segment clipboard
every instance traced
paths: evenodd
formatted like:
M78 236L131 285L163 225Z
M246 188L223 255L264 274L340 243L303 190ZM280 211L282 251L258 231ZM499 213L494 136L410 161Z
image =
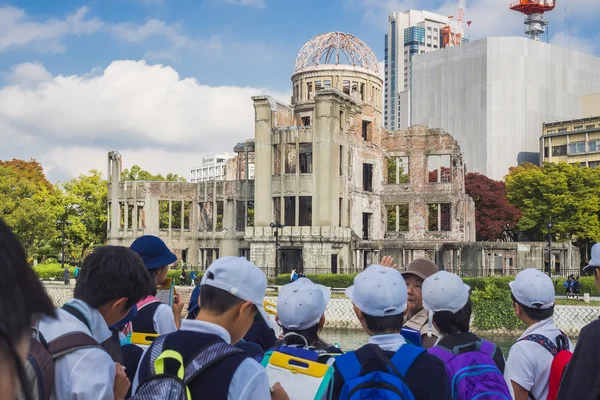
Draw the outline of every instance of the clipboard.
M174 282L172 278L167 278L164 283L164 284L157 287L157 293L155 297L160 301L165 304L172 308L173 307L174 295L176 294Z
M266 353L261 365L265 366L270 386L272 386L278 381L288 394L291 400L313 400L317 399L328 398L328 389L332 390L333 372L333 366L307 360L290 355L274 351Z
M401 334L405 339L408 343L419 347L423 347L422 346L421 332L417 330L410 328L403 327L401 331Z
M136 332L132 332L130 338L130 342L133 344L144 346L148 346L152 344L155 339L160 336L157 334L153 334Z

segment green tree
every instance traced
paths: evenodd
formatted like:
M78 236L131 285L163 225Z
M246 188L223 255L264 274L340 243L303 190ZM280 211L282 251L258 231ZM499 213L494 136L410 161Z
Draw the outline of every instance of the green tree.
M542 167L526 164L512 168L506 178L506 185L509 201L521 210L523 214L517 225L517 229L529 233L534 239L542 239L548 232L547 223L552 220L553 224L551 231L556 240L595 241L600 240L600 223L598 217L600 206L598 194L600 190L600 169L593 169L571 165L564 163L545 163Z
M4 219L22 243L30 259L37 258L39 249L49 245L56 238L57 232L56 224L57 218L61 211L62 194L45 177L41 164L34 160L26 161L18 160L0 162L0 217Z
M149 172L142 169L137 165L133 165L130 170L124 169L121 176L122 180L129 181L175 181L184 182L187 180L183 177L181 177L177 174L169 173L164 177L159 173L158 175L154 175Z
M77 253L77 257L81 259L90 247L105 244L107 236L107 212L108 190L107 181L102 178L101 172L92 169L87 175L83 174L64 184L64 207L73 225L67 228L69 243L69 248Z

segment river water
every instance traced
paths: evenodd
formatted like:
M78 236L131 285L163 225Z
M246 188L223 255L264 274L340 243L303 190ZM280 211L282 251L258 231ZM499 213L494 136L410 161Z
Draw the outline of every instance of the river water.
M343 351L353 350L367 343L368 335L364 331L354 330L335 330L325 329L319 333L320 337L327 342L332 344L335 343L339 343ZM483 338L494 343L500 347L505 357L507 357L509 349L518 337L508 336L483 336ZM575 338L571 338L571 339L575 345Z

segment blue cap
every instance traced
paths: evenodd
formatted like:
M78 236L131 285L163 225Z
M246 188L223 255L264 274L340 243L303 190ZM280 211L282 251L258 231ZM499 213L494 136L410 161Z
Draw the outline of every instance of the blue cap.
M150 235L144 235L135 240L129 248L140 255L148 270L158 269L169 265L173 263L177 260L177 256L171 252L163 241L158 237Z
M130 322L134 319L137 314L138 308L137 310L137 305L133 305L126 317L114 325L110 327L110 329L114 329L121 330Z
M190 297L190 300L188 308L188 313L192 313L193 312L200 307L198 303L200 294L200 285L197 285L193 290Z

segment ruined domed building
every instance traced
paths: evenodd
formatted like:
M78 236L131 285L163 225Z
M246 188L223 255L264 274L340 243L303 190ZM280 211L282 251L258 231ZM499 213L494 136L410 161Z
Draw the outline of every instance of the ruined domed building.
M253 96L255 112L255 138L235 146L236 157L228 163L227 180L195 183L165 182L124 182L120 180L121 158L117 152L109 153L109 216L109 243L128 245L142 233L161 236L185 263L205 269L215 258L225 255L245 256L271 276L296 268L307 273L351 273L361 270L384 255L392 255L401 268L417 257L431 258L441 267L454 270L482 268L501 273L514 268L542 255L536 248L520 255L515 244L489 245L475 244L475 210L473 200L465 194L464 181L466 171L459 145L450 135L441 130L416 125L405 131L387 132L382 126L383 79L376 57L366 44L354 36L338 31L315 36L303 46L296 59L292 80L293 94L289 105L268 96ZM250 161L254 166L254 180L247 177Z

